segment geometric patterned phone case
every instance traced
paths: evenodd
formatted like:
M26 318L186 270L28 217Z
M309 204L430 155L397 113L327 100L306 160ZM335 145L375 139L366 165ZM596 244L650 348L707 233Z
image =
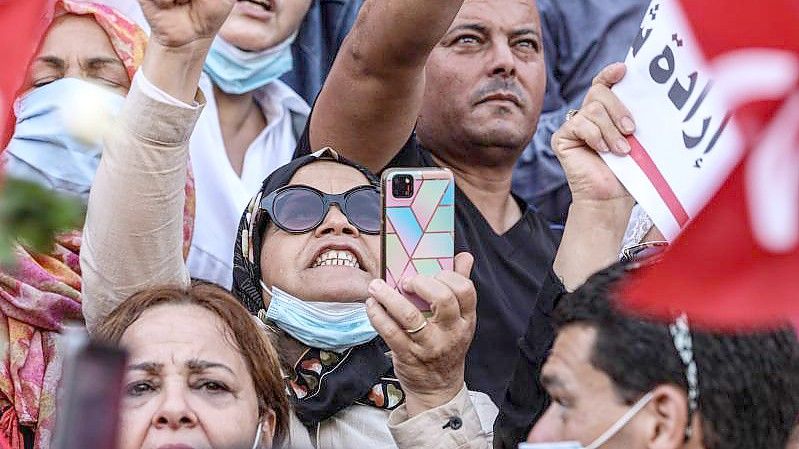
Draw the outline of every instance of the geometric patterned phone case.
M454 181L452 173L446 168L393 168L385 171L382 178L383 215L382 250L382 277L391 287L396 289L423 311L430 311L429 304L413 294L403 292L399 282L418 273L431 276L442 270L452 270L454 253ZM408 198L395 198L391 187L395 175L412 175L414 188L412 196Z

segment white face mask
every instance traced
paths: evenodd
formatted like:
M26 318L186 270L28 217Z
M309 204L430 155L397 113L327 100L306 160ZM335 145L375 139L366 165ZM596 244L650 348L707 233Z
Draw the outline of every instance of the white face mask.
M645 395L641 398L621 417L606 431L587 446L583 447L578 441L572 441L541 443L520 443L517 449L597 449L618 433L634 416L650 402L653 396L651 392Z

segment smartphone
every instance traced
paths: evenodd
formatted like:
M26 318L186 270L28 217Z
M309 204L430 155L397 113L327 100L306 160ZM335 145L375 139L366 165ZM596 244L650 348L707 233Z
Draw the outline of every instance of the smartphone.
M64 374L61 386L62 400L59 404L57 427L53 449L116 449L118 441L118 430L123 386L127 357L125 351L119 348L92 341L74 342L74 336L67 336L72 342L67 343L70 347L66 352L64 364Z
M454 255L454 180L452 172L445 168L393 168L384 171L381 181L382 203L381 264L382 276L389 286L393 287L424 312L430 312L430 304L415 295L401 290L402 281L417 274L432 276L442 270L452 270Z

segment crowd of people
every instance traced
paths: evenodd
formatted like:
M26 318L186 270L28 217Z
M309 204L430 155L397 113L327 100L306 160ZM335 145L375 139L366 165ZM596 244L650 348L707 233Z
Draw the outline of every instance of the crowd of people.
M64 354L56 341L65 323L82 322L93 339L124 348L129 353L120 407L119 448L515 448L521 443L575 442L573 447L655 449L788 448L790 436L799 429L799 340L790 324L760 331L717 333L695 328L684 314L668 324L635 316L617 306L617 285L645 263L629 251L664 239L597 153L627 156L636 121L610 88L625 76L624 56L649 2L486 0L56 0L54 18L32 62L15 109L18 124L2 156L2 171L86 201L85 228L58 235L52 254L33 253L21 241L15 250L16 264L0 272L0 333L8 340L0 369L0 434L16 448L50 449L57 429L58 387ZM454 262L451 270L405 278L401 289L431 304L425 314L381 278L381 172L392 167L444 167L454 173ZM78 101L102 111L85 133L67 117Z

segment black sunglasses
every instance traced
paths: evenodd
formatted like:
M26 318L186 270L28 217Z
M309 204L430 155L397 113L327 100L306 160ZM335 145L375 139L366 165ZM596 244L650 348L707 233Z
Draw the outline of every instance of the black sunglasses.
M379 190L371 186L360 186L340 194L328 194L311 187L302 185L292 185L279 188L263 198L259 207L269 213L272 220L280 229L290 233L304 233L313 230L323 222L329 211L331 205L336 204L352 225L362 232L368 234L379 234L381 229L381 202Z

